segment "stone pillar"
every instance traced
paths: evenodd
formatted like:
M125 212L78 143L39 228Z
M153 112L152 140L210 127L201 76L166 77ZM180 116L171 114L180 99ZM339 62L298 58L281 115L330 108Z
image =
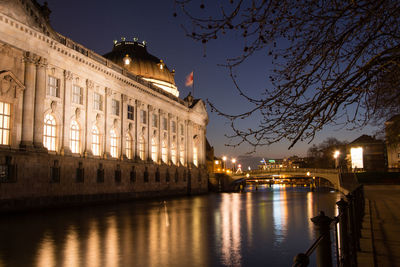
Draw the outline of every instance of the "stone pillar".
M151 119L150 119L153 109L154 108L150 105L147 105L147 140L147 150L148 152L147 157L148 161L152 161L151 156L151 140L152 142L151 133Z
M317 266L332 267L332 255L331 251L332 249L331 245L330 230L330 224L332 221L332 219L325 215L323 211L321 211L319 215L311 219L315 226L317 231L317 236L324 236L320 242L317 248L316 254L317 260Z
M171 151L172 147L172 133L171 128L173 115L169 113L168 112L167 123L167 149L168 161L168 165L171 165L172 163Z
M181 165L180 162L180 141L181 137L180 130L180 122L179 117L177 117L176 122L176 144L175 142L176 150L176 160L177 164L175 165L179 166Z
M107 131L108 117L108 99L111 95L112 92L111 89L106 87L105 89L104 106L104 123L103 146L103 157L106 158L107 158L107 151L108 135Z
M63 114L61 144L61 154L63 155L66 153L70 153L69 140L70 123L71 111L71 100L72 82L71 82L73 77L72 73L70 71L64 70L64 79L63 110Z
M120 159L123 159L125 154L126 144L125 143L126 138L124 133L126 132L125 128L124 127L124 119L127 118L127 106L125 109L125 104L127 103L128 99L127 95L121 94L121 114L120 130L121 128L120 135Z
M336 203L338 207L340 216L339 218L340 234L339 232L340 240L340 254L339 252L340 260L340 266L351 266L350 254L348 232L348 204L342 197L341 200L337 202Z
M43 144L44 120L44 102L46 95L46 76L47 60L42 57L37 61L36 82L35 98L34 119L34 131L33 135L34 145L36 149L42 150L44 149Z
M28 52L24 52L25 70L25 75L24 79L25 85L25 89L23 95L23 107L22 128L22 132L21 141L20 145L21 149L32 150L33 148L33 136L34 114L34 99L35 91L36 75L36 71L35 62L37 58L35 54Z
M191 166L193 163L192 151L193 147L193 135L192 128L193 124L191 121L187 121L186 132L187 133L186 136L186 163L188 167L192 167Z
M134 156L136 160L140 158L139 149L139 145L138 145L140 137L140 133L139 129L140 125L140 107L141 103L139 100L135 100L135 135L134 152Z
M163 123L162 121L165 114L162 110L159 110L159 115L158 124L159 128L158 135L158 155L159 163L162 163L162 147L163 131Z
M91 131L91 129L88 129L88 115L89 95L89 91L93 91L94 85L93 81L92 81L88 79L86 81L86 89L84 93L85 95L85 106L84 131L83 135L84 137L84 141L83 139L84 145L84 157L87 157L88 155L88 144L89 134ZM105 115L106 117L106 112Z

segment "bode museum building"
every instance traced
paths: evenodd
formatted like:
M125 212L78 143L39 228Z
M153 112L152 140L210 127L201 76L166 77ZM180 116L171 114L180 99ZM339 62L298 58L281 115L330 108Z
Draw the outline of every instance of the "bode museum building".
M134 39L115 42L112 51L102 56L65 37L54 31L49 23L50 10L33 0L0 0L0 210L117 199L206 192L208 185L206 162L206 128L208 117L204 102L189 95L184 99L180 98L174 79L174 70L169 70L164 61L148 53L146 43Z

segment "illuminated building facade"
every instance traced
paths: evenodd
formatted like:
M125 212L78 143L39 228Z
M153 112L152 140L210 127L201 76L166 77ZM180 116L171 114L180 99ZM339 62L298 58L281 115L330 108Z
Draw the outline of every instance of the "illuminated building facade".
M190 96L181 100L174 79L174 70L170 71L164 61L148 53L146 43L138 40L115 42L111 52L102 56L65 37L54 31L49 23L49 9L33 0L0 0L0 158L1 201L17 198L29 197L34 198L70 196L74 195L87 196L122 194L137 197L150 195L154 192L165 194L189 192L203 192L207 190L205 139L208 117L204 102Z

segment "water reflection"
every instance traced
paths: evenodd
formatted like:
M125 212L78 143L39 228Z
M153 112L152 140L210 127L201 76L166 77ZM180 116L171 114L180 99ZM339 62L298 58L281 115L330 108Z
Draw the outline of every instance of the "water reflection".
M54 244L50 234L46 233L44 236L43 240L38 245L39 248L37 256L37 262L36 266L40 267L42 266L46 266L50 267L55 266L54 250Z
M240 266L241 255L240 250L240 244L241 240L240 231L240 227L241 221L239 212L241 203L240 202L241 194L223 194L222 198L222 202L220 207L220 211L219 215L221 219L221 225L216 225L216 227L221 227L222 235L222 248L221 246L222 263L227 266Z
M9 215L0 217L0 266L86 266L90 267L111 266L121 267L126 266L284 266L290 266L293 256L307 248L314 238L313 228L309 219L317 214L317 203L331 217L335 212L334 205L338 198L336 194L320 192L318 196L304 188L274 187L259 186L257 192L214 194L195 197L160 200L70 209L59 211L40 212L22 215Z
M92 219L89 223L89 234L87 242L87 255L86 262L85 266L92 267L99 267L100 265L100 259L99 261L100 253L100 242L98 226L98 222Z
M287 233L287 216L288 210L287 198L286 194L285 185L274 185L273 198L273 217L274 225L275 241L278 246L285 240Z

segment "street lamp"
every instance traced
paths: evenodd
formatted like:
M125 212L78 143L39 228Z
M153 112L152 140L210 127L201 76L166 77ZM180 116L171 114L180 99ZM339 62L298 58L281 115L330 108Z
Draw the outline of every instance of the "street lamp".
M335 162L335 168L338 168L339 164L339 159L340 151L336 150L334 153L333 158L334 156Z
M236 159L234 158L232 159L233 167L233 173L235 171L236 167Z
M226 163L227 157L225 156L222 157L223 163L223 168L225 171L226 167Z

